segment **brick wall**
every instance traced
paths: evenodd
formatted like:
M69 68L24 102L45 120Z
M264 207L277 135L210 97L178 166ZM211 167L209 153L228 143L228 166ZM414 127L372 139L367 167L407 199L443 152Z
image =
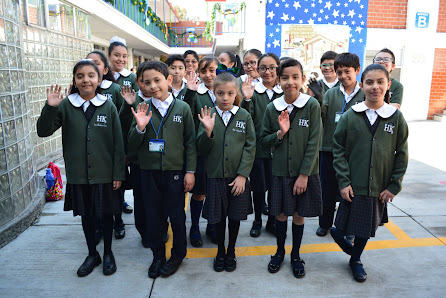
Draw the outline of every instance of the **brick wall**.
M446 49L438 49L438 47L435 51L434 65L432 75L432 81L431 86L429 106L428 119L433 119L433 114L442 114L444 109L446 109Z
M407 8L407 4L408 0L369 0L368 9L368 15L367 28L401 29L406 29ZM446 0L442 0L440 1L445 2Z
M438 19L437 32L446 32L446 0L440 0L439 12Z

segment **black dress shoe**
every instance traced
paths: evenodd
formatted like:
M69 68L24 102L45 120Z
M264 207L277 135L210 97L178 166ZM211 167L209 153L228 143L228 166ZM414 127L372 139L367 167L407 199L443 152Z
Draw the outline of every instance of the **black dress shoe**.
M236 269L237 265L237 261L235 255L234 256L230 256L226 255L224 267L225 271L229 272L233 272Z
M150 267L149 266L148 275L149 277L154 279L160 276L160 270L162 267L166 262L166 258L158 259L156 259L154 258L152 263Z
M163 277L167 277L175 273L181 264L182 263L182 259L179 259L171 258L161 267L160 272L161 276Z
M216 234L215 225L213 224L208 224L206 230L206 235L208 236L212 243L217 244Z
M256 219L253 223L252 227L250 231L250 236L253 237L259 237L261 233L262 221L257 221Z
M189 236L190 242L193 247L201 247L203 246L203 242L201 236L201 234L199 230L196 230L192 231L191 229Z
M316 232L316 235L321 237L326 236L329 230L330 229L326 229L319 227L318 228Z
M266 231L270 232L271 234L275 236L275 224L274 220L268 220L265 227Z
M262 212L263 214L268 216L269 214L269 207L267 203L265 201L263 204Z
M120 226L116 226L114 229L114 234L116 239L121 239L125 237L125 230L124 225Z
M107 254L109 255L104 255L103 272L104 275L110 275L116 272L117 268L115 261L114 255L112 254Z
M367 276L367 275L363 267L363 265L360 260L354 261L352 261L350 260L349 264L351 268L354 279L358 282L363 282L366 280Z
M79 277L83 277L89 275L93 270L96 266L100 265L102 261L98 252L97 251L95 256L88 256L83 263L79 268L77 272L77 274Z
M334 240L339 246L346 254L351 255L353 246L351 242L346 239L343 233L335 228L330 229L330 233Z
M277 273L280 269L282 263L284 259L284 254L281 254L277 253L273 256L271 256L271 259L268 265L268 271L271 273Z
M222 272L225 268L225 257L223 256L218 256L218 254L214 260L213 267L216 272Z
M305 263L302 259L298 258L292 258L291 262L292 264L293 271L293 275L297 278L301 278L305 276L305 269L304 265Z

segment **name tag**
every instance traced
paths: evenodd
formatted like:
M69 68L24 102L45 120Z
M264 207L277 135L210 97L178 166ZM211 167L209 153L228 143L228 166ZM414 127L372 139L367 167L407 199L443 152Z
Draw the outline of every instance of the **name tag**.
M164 147L165 143L163 139L150 139L149 142L149 152L162 152L164 151Z
M335 118L335 123L338 123L340 119L340 118L342 115L342 113L341 112L337 112Z

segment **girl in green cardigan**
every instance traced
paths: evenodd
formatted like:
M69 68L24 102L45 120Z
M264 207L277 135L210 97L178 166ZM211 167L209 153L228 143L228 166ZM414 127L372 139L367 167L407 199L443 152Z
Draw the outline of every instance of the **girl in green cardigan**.
M385 102L391 83L388 72L382 65L372 64L365 69L362 75L360 85L365 94L365 101L353 106L340 119L333 137L334 145L333 153L334 157L333 166L335 170L342 199L336 217L335 224L336 228L332 228L331 235L344 252L352 256L349 263L355 280L359 282L365 281L367 276L363 268L360 258L369 238L375 236L375 232L381 221L386 203L391 202L401 189L402 180L406 170L408 161L408 151L407 147L408 129L407 124L401 112L395 107ZM344 238L346 234L355 236L354 246Z
M83 228L89 252L88 256L77 272L79 277L85 276L91 273L94 268L102 262L100 255L96 250L95 233L95 226L97 218L101 218L104 235L104 258L103 271L104 275L113 274L116 270L115 260L111 249L113 225L113 215L118 213L120 201L114 192L121 187L121 181L125 179L124 168L124 155L122 134L118 114L115 105L99 93L101 75L96 65L91 60L82 60L75 65L73 72L73 86L70 95L64 99L60 94L61 89L57 84L55 88L47 89L47 101L37 122L37 132L40 137L46 137L51 135L62 126L62 135L63 151L66 168L67 182L64 207L65 211L73 210L73 215L81 215Z
M197 147L200 154L207 157L206 164L208 189L203 211L203 217L207 219L210 224L216 224L216 231L218 250L214 263L214 270L218 272L225 270L229 272L236 270L235 245L239 230L241 220L247 219L247 215L252 213L249 184L247 180L253 164L255 155L255 137L254 126L250 114L245 110L238 107L240 95L236 78L228 73L222 73L216 77L213 89L216 97L216 107L202 108L199 117L201 123L197 139ZM228 248L225 253L225 241L226 217L228 217L229 241Z

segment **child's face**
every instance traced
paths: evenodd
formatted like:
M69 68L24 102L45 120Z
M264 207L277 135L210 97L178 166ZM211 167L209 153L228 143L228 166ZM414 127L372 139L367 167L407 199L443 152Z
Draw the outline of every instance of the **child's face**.
M320 66L321 71L324 77L327 81L335 80L336 76L336 73L334 69L334 59L326 59L324 60L323 60Z
M384 97L387 91L390 87L391 83L387 78L384 72L380 70L374 70L367 72L363 80L360 85L364 92L366 101L377 103L381 103L384 101Z
M271 85L269 84L274 84L276 83L277 75L277 68L278 66L275 60L271 57L264 57L259 63L258 69L260 76L262 79L264 84ZM270 69L273 68L275 69Z
M142 79L142 75L140 75L137 79L137 84L143 95L148 98L152 96L149 90L148 89L150 88L146 88Z
M172 76L169 75L167 79L165 78L163 74L158 71L154 69L149 69L144 71L142 75L142 79L146 90L150 92L151 96L160 100L163 101L169 96L168 89L172 82Z
M215 88L214 93L216 98L217 106L223 111L229 111L233 107L237 94L237 88L236 84L229 82L228 83L222 84L218 84Z
M175 61L168 67L169 71L169 73L173 78L173 83L180 83L186 74L186 69L182 61L177 61L179 60Z
M118 72L122 71L125 67L127 63L128 54L126 48L122 46L115 46L109 57L111 67L114 72Z
M305 80L305 76L303 76L302 72L299 66L292 66L284 68L280 77L280 85L284 93L286 99L295 100L299 95L301 87Z
M374 61L375 64L380 64L386 68L389 73L390 74L393 70L395 67L395 65L391 54L386 52L380 52L375 56Z
M216 70L218 66L216 62L212 61L206 68L201 68L200 66L199 72L199 76L201 80L205 85L208 89L212 90L212 88L216 75ZM205 64L204 60L203 62L203 66Z
M232 68L234 66L234 62L232 62L228 54L226 53L221 53L218 58L219 62L224 65L228 68Z
M356 85L356 77L359 73L360 71L360 67L356 70L352 67L341 66L336 69L336 73L338 80L343 84L344 88L348 88Z
M258 78L259 74L257 70L257 66L258 58L253 54L249 53L244 56L244 58L243 65L245 73L254 78Z
M79 90L79 95L85 99L89 97L95 96L97 88L99 84L99 79L98 74L93 66L89 65L85 65L78 68L74 76L74 84Z
M198 67L198 61L193 54L187 54L185 58L186 67L186 71L195 73L197 71Z
M99 71L102 75L103 76L107 74L109 70L108 68L105 68L105 66L104 62L103 62L98 54L96 54L92 53L94 54L89 54L87 57L87 59L92 59L92 62L98 66Z

